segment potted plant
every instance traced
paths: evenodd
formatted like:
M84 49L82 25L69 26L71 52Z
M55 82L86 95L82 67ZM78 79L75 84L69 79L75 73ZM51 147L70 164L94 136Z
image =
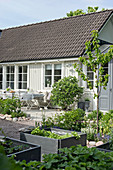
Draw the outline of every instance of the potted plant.
M20 139L24 141L30 142L36 144L41 145L41 150L42 154L55 153L59 153L59 151L58 151L60 148L69 147L74 145L75 146L79 144L82 144L80 145L85 146L86 144L86 134L79 132L77 132L66 130L55 128L47 128L40 130L39 126L32 131L30 131L20 132Z
M14 159L18 161L19 159L19 161L26 160L26 162L28 162L32 160L33 161L35 160L40 161L41 157L41 147L38 145L32 144L29 142L21 141L13 138L5 137L1 136L0 139L0 145L2 145L4 147L5 153L8 157L12 157L10 156L15 155Z
M90 99L89 98L85 98L85 110L88 111L88 109L90 106Z

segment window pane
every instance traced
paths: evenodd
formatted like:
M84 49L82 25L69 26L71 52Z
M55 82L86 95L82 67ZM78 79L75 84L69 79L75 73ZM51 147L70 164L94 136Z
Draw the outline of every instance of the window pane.
M27 83L23 83L23 89L27 89Z
M27 73L27 66L23 66L23 73Z
M8 74L10 70L9 66L7 66L6 71Z
M55 64L54 67L54 75L61 75L61 64Z
M14 74L11 74L11 81L14 81Z
M4 72L3 71L2 67L0 67L0 73Z
M14 73L14 66L11 66L11 73Z
M21 73L22 73L22 66L19 66L18 68L18 72Z
M27 74L23 74L23 81L27 81Z
M55 70L61 70L61 64L55 64L54 67Z
M51 87L51 76L46 76L45 79L45 87Z
M2 81L2 74L0 74L0 81Z
M9 86L9 82L6 82L6 88L10 87Z
M19 74L18 77L18 81L22 81L22 74Z
M6 81L9 81L9 74L7 74L6 77Z
M54 75L61 75L61 70L54 70Z
M92 71L91 73L87 73L87 76L89 80L93 80L94 76L94 73Z
M18 89L22 89L22 83L20 81L18 84Z
M91 89L93 89L93 81L89 81L91 82ZM88 88L89 88L88 84L87 87Z
M52 75L52 65L48 64L49 65L45 65L45 75Z
M61 80L61 76L54 76L54 83L58 81L60 78Z
M0 89L2 89L2 82L0 82Z
M92 71L91 68L92 67L87 67L87 71Z
M104 68L104 70L103 75L109 74L108 73L108 68Z
M9 84L10 84L11 89L14 89L14 82L10 82Z

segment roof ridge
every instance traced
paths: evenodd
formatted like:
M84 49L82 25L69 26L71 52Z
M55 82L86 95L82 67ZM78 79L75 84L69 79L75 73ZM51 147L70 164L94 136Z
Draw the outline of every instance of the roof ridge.
M17 26L4 29L0 29L3 30L8 30L13 29L26 27L40 24L54 22L64 20L65 20L73 18L77 18L82 16L91 15L95 14L109 11L113 12L113 9L105 9L107 10L95 12L83 14L78 15L74 16L66 17L52 20L39 22L30 24L23 25L21 26Z

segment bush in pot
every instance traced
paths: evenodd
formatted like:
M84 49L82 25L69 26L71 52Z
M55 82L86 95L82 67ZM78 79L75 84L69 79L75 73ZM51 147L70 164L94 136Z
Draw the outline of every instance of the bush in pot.
M72 104L76 101L78 101L78 99L82 96L83 92L83 88L78 86L78 81L76 77L68 76L70 77L64 77L64 78L59 80L58 82L54 83L53 88L51 92L52 93L51 98L51 102L53 105L57 105L61 107L63 108L61 109L66 109Z

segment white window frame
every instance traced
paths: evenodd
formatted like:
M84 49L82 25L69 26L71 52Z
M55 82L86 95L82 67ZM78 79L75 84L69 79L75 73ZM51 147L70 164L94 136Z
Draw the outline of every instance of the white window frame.
M45 64L44 65L44 70L43 74L44 78L43 81L44 89L51 89L53 84L54 84L54 75L55 77L54 72L54 67L56 64L60 64L61 66L61 75L55 75L57 76L61 76L62 79L63 75L63 64L61 63L47 63ZM52 78L51 82L51 86L49 87L45 87L45 76L46 78L45 73L45 66L48 65L50 65L48 64L52 65L52 71L51 80ZM48 76L49 76L49 75L48 74Z
M5 81L5 88L8 88L10 85L10 88L12 88L10 84L12 82L15 84L15 67L14 65L7 65L6 67L5 76L6 80ZM14 72L13 73L11 72L8 73L7 71L7 67L12 68L10 67L14 67ZM9 81L7 81L7 76L8 74L10 78L11 75L14 75L14 81L9 79ZM7 85L7 82L9 82L9 85ZM14 87L16 86L14 84ZM14 89L14 88L13 88L13 89Z
M28 69L29 71L28 67L29 69L28 65L19 65L16 67L17 71L16 70L17 77L16 81L17 81L16 85L17 87L16 88L17 90L27 90L28 86L29 82L28 84L29 79L28 76L29 78L28 73ZM24 73L23 72L23 67L26 66L27 68L27 73L24 74L27 74L27 80L25 81L23 81L23 77ZM19 81L19 67L22 67L22 81ZM19 88L19 82L22 82L22 88L20 89ZM26 88L23 88L23 83L26 83L27 84Z
M2 81L1 79L0 83L2 83L2 88L0 88L1 91L3 88L3 66L0 66L2 68L2 72L0 72L1 77L2 75Z
M90 82L93 82L92 91L94 88L94 76L95 76L93 71L91 70L88 71L88 67L87 66L86 75L89 73L93 73L93 79L89 79ZM87 89L89 89L88 86L87 82L86 85ZM88 76L87 75L87 77L88 77Z

